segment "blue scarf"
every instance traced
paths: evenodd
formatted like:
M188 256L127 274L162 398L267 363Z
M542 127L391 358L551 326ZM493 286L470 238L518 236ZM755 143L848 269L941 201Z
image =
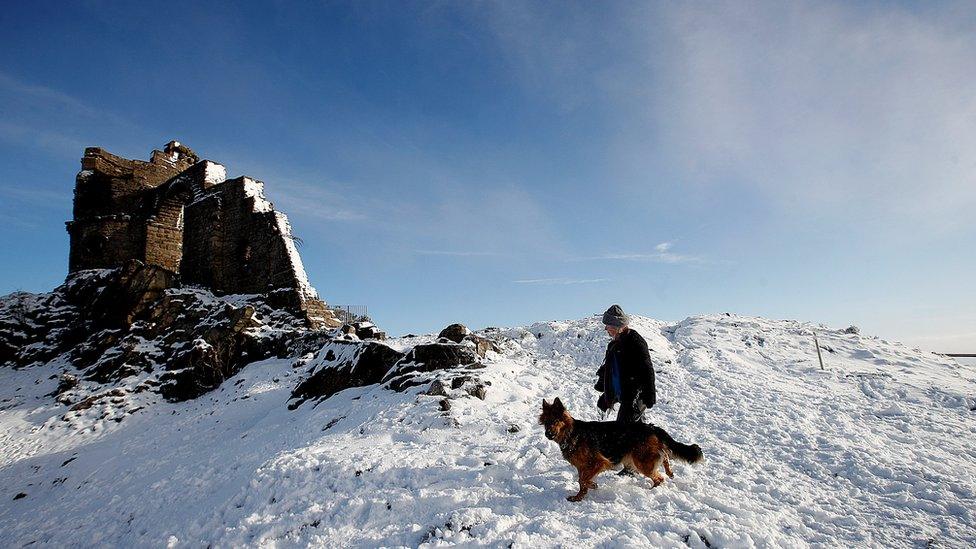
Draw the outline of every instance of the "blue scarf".
M610 366L610 386L612 397L611 401L618 401L621 397L622 390L621 387L621 378L619 365L617 361L615 353L611 353L612 363Z

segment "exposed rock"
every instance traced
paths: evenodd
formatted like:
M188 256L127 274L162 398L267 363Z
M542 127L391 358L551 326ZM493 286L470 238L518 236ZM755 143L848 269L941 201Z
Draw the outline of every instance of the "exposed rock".
M73 405L69 409L69 411L78 411L90 408L97 402L106 398L115 397L121 397L125 395L125 391L121 389L113 389L113 390L103 393L91 396Z
M463 341L471 342L474 346L478 356L484 358L489 350L496 352L500 352L499 348L492 340L473 334L469 334L463 338Z
M390 388L397 391L401 391L407 388L424 382L419 374L430 372L455 368L475 363L478 358L474 348L469 345L450 343L434 343L415 346L400 360L387 375L385 379L389 381Z
M850 326L844 330L844 333L849 334L859 334L860 332L859 327L852 325Z
M59 377L59 383L53 395L60 395L78 386L79 380L77 376L63 372Z
M293 392L291 397L296 400L289 405L289 409L294 409L309 400L323 400L344 389L378 383L382 380L396 363L403 358L404 354L384 344L370 341L364 342L350 342L338 340L328 344L320 350L313 362L311 375L299 384Z
M470 395L480 399L481 400L485 400L487 395L487 389L485 385L480 384L473 387L469 392Z
M463 375L453 378L451 382L452 389L462 389L468 394L485 401L487 393L487 386L491 385L490 381L485 380L469 375Z
M441 380L434 380L431 385L425 393L425 394L433 396L448 396L448 392L447 385Z
M194 340L194 346L179 355L172 363L167 365L168 371L162 374L159 379L162 384L159 388L160 393L170 401L180 401L195 398L217 387L223 380L232 375L233 369L226 361L226 357L232 354L229 349L230 345L222 345L221 351L201 338Z
M464 375L462 376L456 377L451 380L451 388L456 389L460 388L467 382L473 379L471 376Z
M438 334L438 338L445 338L455 343L459 343L471 332L465 325L458 323L449 325Z
M373 339L384 340L387 338L387 334L379 329L372 322L358 322L353 325L356 327L356 335L362 339Z
M370 339L374 339L383 340L387 338L387 334L376 327L372 322L364 321L360 321L344 324L340 330L345 334L354 335L361 340Z
M136 319L145 314L160 297L166 289L178 286L176 274L161 267L145 264L137 260L129 260L108 279L107 283L93 300L86 303L85 311L88 317L104 328L128 328Z
M439 406L441 410L442 411L446 412L450 410L452 406L449 399L445 398L439 401Z
M330 334L307 330L304 318L290 311L271 307L262 296L233 296L222 298L202 289L181 287L173 274L162 268L130 260L121 269L86 271L70 274L64 285L47 294L19 294L0 299L0 350L15 349L4 356L6 364L20 368L61 358L82 370L75 377L102 385L116 383L132 376L146 377L137 385L138 391L156 390L171 400L190 399L214 388L246 364L263 358L294 356L311 348L318 349ZM87 397L65 384L52 394L64 405L83 400ZM111 387L88 387L88 396ZM70 376L61 381L68 384Z

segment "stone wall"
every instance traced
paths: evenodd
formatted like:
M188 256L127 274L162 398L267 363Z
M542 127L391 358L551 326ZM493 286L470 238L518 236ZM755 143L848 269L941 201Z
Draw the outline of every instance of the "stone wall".
M287 249L286 241L292 237L285 215L274 210L263 194L263 183L244 177L227 181L210 190L186 208L185 247L181 272L186 282L199 284L223 293L264 293L277 288L298 288L295 269Z
M123 159L97 148L88 148L82 161L82 169L76 181L74 219L67 226L71 241L69 272L95 268L116 268L133 259L178 273L184 283L199 285L220 294L266 294L283 307L298 310L316 327L338 324L309 284L286 217L265 198L262 182L245 177L227 180L223 166L206 160L193 163L177 154L154 151L150 162Z
M81 161L82 171L77 175L74 196L73 221L66 223L70 240L69 273L87 269L119 267L131 258L150 262L146 252L147 201L150 191L190 167L188 163L177 157L154 155L154 162L124 159L99 148L87 148Z

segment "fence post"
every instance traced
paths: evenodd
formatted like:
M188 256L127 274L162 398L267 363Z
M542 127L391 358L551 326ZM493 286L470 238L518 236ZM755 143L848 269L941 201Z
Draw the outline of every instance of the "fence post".
M824 370L824 366L822 358L821 350L819 344L818 338L814 329L813 333L817 354L817 355L821 370Z

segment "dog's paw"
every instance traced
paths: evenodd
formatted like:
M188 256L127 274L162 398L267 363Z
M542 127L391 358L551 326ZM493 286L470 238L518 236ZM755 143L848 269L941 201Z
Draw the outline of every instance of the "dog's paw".
M578 502L582 500L584 495L578 494L572 496L568 496L566 499L571 502Z

